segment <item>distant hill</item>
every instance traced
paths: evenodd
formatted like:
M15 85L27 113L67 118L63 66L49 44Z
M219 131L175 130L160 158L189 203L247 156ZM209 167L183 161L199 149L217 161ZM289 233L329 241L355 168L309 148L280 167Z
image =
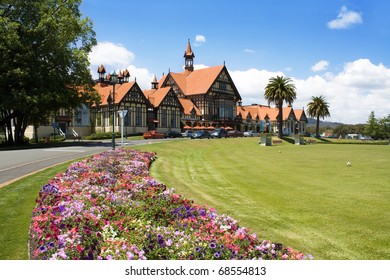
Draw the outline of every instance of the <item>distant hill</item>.
M329 127L334 128L338 126L343 125L343 123L334 122L330 122L322 121L320 119L320 127ZM312 118L308 118L307 128L308 127L315 127L316 125L316 119Z

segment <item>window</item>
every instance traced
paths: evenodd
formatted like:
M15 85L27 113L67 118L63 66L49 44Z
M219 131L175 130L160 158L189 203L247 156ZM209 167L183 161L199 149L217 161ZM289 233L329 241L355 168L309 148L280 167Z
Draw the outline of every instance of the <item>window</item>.
M177 113L179 113L175 110L176 111L172 111L171 120L171 126L172 128L176 128L177 126L177 122L176 124L177 120Z
M161 112L160 119L161 117L161 127L167 127L167 111L166 109L162 109Z
M142 125L142 119L143 115L142 112L142 107L136 107L136 125L137 127L141 127Z
M219 88L222 90L226 90L227 88L227 87L226 83L222 82L219 83Z

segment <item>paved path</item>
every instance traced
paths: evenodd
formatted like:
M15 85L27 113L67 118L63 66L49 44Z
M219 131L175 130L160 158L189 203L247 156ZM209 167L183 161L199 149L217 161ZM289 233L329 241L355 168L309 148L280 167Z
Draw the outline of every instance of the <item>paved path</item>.
M100 142L80 142L74 146L55 147L45 148L0 151L0 187L7 185L19 179L32 174L36 172L56 165L68 161L88 156L111 149L111 144L110 140ZM173 139L158 139L154 140L125 140L125 146L141 145L161 141L168 141ZM117 139L117 147L120 147L120 139Z

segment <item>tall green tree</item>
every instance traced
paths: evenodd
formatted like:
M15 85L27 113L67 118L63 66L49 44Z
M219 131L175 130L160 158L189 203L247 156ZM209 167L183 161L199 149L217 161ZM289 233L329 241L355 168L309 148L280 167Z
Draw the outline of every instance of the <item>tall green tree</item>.
M369 116L369 117L365 126L364 133L365 134L372 137L374 139L385 139L390 137L390 115L386 117L377 119L375 115L374 111L372 111Z
M319 137L319 119L321 118L325 119L323 118L330 116L329 108L329 104L328 103L322 95L318 96L320 97L316 97L312 96L311 102L308 103L307 114L308 112L309 117L317 118L316 119L316 137Z
M270 104L275 104L279 110L277 122L278 122L278 137L281 138L283 137L283 102L286 102L291 105L296 98L296 88L292 81L292 79L287 77L279 76L270 78L268 83L265 89L264 97L268 102Z
M46 115L50 112L63 108L68 109L93 100L97 97L92 88L93 81L88 68L89 64L88 55L96 41L91 20L83 18L79 8L82 0L37 0L31 1L23 0L1 1L0 8L0 68L0 109L2 117L1 123L10 130L12 120L15 128L14 136L9 132L8 143L23 144L25 130L31 121L32 114L39 114Z
M374 110L373 112L372 110L368 118L367 122L365 126L364 134L365 134L372 137L372 138L377 139L379 138L379 124L378 120L375 116Z

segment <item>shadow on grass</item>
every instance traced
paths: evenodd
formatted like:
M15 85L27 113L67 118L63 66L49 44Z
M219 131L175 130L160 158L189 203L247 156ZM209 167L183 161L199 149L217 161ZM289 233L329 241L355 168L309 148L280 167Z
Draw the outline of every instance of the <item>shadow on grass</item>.
M34 144L14 145L0 145L0 151L17 150L31 149L48 148L64 147L79 146L107 146L107 147L111 146L111 142L93 141L75 141L73 142L60 142L38 143Z

